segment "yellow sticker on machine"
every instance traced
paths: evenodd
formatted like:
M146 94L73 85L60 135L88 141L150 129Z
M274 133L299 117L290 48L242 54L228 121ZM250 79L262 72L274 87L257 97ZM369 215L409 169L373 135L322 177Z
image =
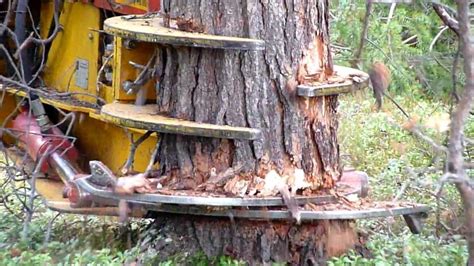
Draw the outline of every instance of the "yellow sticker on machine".
M144 10L148 10L148 0L116 0L116 3L129 6L140 9Z

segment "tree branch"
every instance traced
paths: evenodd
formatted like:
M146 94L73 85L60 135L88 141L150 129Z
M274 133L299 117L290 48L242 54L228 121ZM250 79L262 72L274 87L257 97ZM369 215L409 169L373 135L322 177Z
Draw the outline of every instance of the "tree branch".
M450 10L450 7L447 7L447 6L440 3L434 2L432 2L433 9L434 9L437 14L446 26L447 26L452 30L459 36L460 34L459 29L459 25L458 21L446 10Z
M362 32L360 41L359 46L354 56L352 63L351 62L352 67L357 68L360 62L363 50L367 36L370 18L371 13L372 9L372 0L368 0L366 6L366 13L364 19L363 30Z
M457 0L458 8L459 29L458 34L461 47L461 51L464 58L464 71L466 78L465 88L461 98L452 115L448 149L447 170L449 175L457 177L454 180L463 202L465 214L465 224L467 231L465 235L468 242L468 250L469 254L468 265L474 265L474 190L464 167L463 148L463 135L465 123L473 106L474 94L474 71L473 67L474 59L474 49L470 41L470 34L469 1Z

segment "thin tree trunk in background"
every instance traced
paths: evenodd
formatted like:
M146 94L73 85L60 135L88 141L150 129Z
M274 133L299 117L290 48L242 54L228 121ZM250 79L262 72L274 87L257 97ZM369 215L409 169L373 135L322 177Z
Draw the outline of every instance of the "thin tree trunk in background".
M251 141L227 140L171 135L163 136L160 158L163 174L172 177L171 185L176 188L194 188L208 179L212 168L218 173L239 165L243 166L240 175L245 176L257 175L262 177L272 169L284 176L293 176L296 169L303 169L307 180L313 190L332 187L341 174L339 167L339 148L336 136L338 125L336 110L338 105L336 96L321 97L316 99L305 99L296 95L296 86L309 74L319 75L321 80L332 74L332 60L329 50L328 15L328 0L286 1L201 1L164 1L165 11L173 18L180 17L202 26L210 34L256 38L266 41L266 51L250 52L180 47L168 47L162 50L163 74L157 100L161 112L174 117L209 123L262 129L263 136L261 140Z
M466 265L474 265L474 183L467 173L464 167L464 162L463 153L464 149L463 144L464 126L471 110L474 104L474 47L471 42L472 35L469 28L470 24L469 9L469 1L457 1L458 7L459 31L459 40L461 44L462 52L464 59L464 72L466 76L466 84L460 100L455 109L452 115L448 149L448 160L447 164L449 173L456 174L455 180L456 186L461 196L464 206L466 234L465 234L468 245L469 259Z
M367 0L366 7L366 11L363 24L363 29L362 31L358 49L357 50L352 61L351 66L354 68L358 68L360 63L364 47L368 34L368 32L370 17L372 10L372 0Z

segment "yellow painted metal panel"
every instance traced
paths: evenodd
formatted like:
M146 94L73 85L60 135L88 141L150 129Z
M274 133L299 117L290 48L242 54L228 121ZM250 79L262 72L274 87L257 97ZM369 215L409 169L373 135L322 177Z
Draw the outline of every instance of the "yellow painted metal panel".
M41 102L67 111L74 112L94 113L99 112L94 109L86 106L80 105L74 105L64 101L51 99L47 99L42 97L40 97ZM15 95L23 97L26 97L27 93L25 91L21 91L16 88L6 88L7 92L8 92Z
M77 145L82 154L84 154L87 160L99 160L106 164L113 172L118 173L128 157L130 141L124 128L108 124L90 117L85 114L81 114L75 126L74 135L78 138ZM154 148L158 139L155 137L148 139L139 146L135 155L135 170L143 172L145 171ZM139 133L135 133L130 131L134 136L135 140L142 135Z
M252 140L260 137L260 130L246 127L234 127L226 125L221 125L202 123L169 117L163 116L158 114L158 108L156 104L151 104L142 106L138 106L133 104L113 103L102 106L101 117L106 121L122 126L165 133L209 137L215 138L242 139Z
M40 33L42 38L47 38L49 33L50 28L53 17L54 6L53 1L49 0L50 1L43 1L41 5L40 27Z
M65 2L60 17L60 22L64 29L57 36L52 45L48 58L44 72L44 78L47 85L59 91L69 91L86 92L96 95L96 79L98 70L99 48L100 10L91 5L78 2ZM85 96L77 96L77 98L90 102L97 101L93 97ZM86 78L78 79L85 83L82 87L77 85L76 79L79 75Z
M116 0L116 3L125 5L129 6L146 11L148 10L148 1L146 0Z
M96 95L96 79L99 68L100 53L99 48L99 33L101 22L100 10L92 5L78 2L70 2L66 1L63 5L60 20L63 30L58 34L51 47L43 76L47 86L59 91L69 91L86 92ZM76 105L59 100L41 99L45 103L69 111L78 112L78 119L75 125L73 133L78 139L77 146L83 156L84 161L99 160L103 162L117 174L128 157L130 144L126 129L104 122L94 109ZM135 96L126 95L120 88L121 81L128 79L135 79L139 72L127 62L132 61L141 64L145 64L154 52L155 46L151 44L139 43L135 50L127 50L120 45L119 53L114 60L118 59L114 73L115 84L111 87L107 86L103 87L101 96L111 102L115 99L133 100ZM135 170L142 171L146 169L152 152L155 147L158 138L154 135L138 147L135 158ZM51 1L44 1L42 5L41 31L46 37L51 23L53 6ZM9 93L5 98L0 109L0 121L6 117L15 107L15 98L11 94L25 94L15 89L7 90ZM88 67L86 88L82 88L76 85L77 59L87 60ZM135 139L144 134L144 130L127 129L134 134ZM96 99L86 96L74 96L91 103L95 103ZM155 98L153 85L150 81L150 100Z
M57 181L49 179L38 179L36 183L36 188L38 193L39 193L48 201L66 201L68 200L63 198L64 185L61 181Z
M115 37L114 48L114 63L113 83L115 99L118 100L132 101L136 98L135 94L131 95L127 95L125 91L122 88L122 83L127 80L134 81L142 70L133 67L129 62L131 61L142 65L146 65L155 52L156 45L155 44L140 42L136 42L136 47L129 49L125 48L123 44L124 40L119 37ZM154 81L151 80L145 84L148 90L147 99L153 100L156 99L156 95L154 85Z

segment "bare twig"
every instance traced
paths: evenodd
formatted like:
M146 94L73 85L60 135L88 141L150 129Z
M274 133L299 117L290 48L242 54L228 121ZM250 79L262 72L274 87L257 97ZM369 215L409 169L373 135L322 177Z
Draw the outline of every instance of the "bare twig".
M429 47L429 51L432 52L433 48L437 41L440 37L442 34L443 33L448 29L450 28L446 26L445 26L443 27L442 27L440 31L438 33L433 39Z
M361 58L365 43L365 41L367 38L369 24L371 12L372 12L372 0L368 0L366 6L366 11L364 19L363 30L362 32L360 41L359 46L354 56L352 63L351 62L352 67L357 68L360 63Z
M150 137L153 132L154 131L147 131L144 135L140 136L135 142L133 139L133 134L130 134L130 149L129 153L128 158L121 171L123 175L129 174L133 168L134 159L136 151L139 145L141 145L144 141Z
M154 164L155 166L157 156L159 152L161 144L161 139L158 139L149 161L149 163L145 172L145 177L149 177L153 169Z
M48 223L46 232L44 238L43 243L43 247L46 247L50 240L52 228L53 224L57 218L61 215L61 213L57 213Z
M422 133L420 129L417 125L413 125L405 127L403 127L399 125L394 121L390 119L388 121L392 124L396 126L404 129L408 131L418 138L422 140L431 146L436 152L441 153L447 153L448 149L444 146L439 144L431 138L423 133Z
M432 147L438 152L443 153L445 153L449 150L444 146L439 144L431 138L426 135L423 133L421 131L418 126L415 125L415 126L407 128L408 131L419 138L424 141Z
M46 159L49 155L50 150L48 147L48 150L41 156L37 162L36 166L32 175L32 179L30 183L31 188L30 193L28 204L27 203L26 217L23 224L22 238L25 242L27 240L29 232L29 226L31 222L33 216L34 208L34 201L36 197L36 180Z

